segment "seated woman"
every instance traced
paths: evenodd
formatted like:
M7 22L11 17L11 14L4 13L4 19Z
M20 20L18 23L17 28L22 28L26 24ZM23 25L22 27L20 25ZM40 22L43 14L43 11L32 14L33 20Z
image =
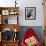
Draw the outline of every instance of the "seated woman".
M22 46L41 46L40 42L38 41L36 33L30 28L28 29L26 30L28 31L26 31L21 43Z

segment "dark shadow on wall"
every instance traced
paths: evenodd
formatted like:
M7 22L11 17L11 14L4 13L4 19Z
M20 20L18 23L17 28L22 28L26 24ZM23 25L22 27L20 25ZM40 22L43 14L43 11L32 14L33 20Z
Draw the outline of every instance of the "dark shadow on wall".
M19 33L19 37L20 43L22 39L26 30L29 28L31 28L35 31L40 42L43 43L43 33L42 26L21 26L20 29Z

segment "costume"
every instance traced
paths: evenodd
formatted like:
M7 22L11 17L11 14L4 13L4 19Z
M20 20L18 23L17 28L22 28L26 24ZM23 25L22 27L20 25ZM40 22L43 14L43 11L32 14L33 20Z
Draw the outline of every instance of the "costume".
M38 41L36 33L34 32L32 28L28 28L30 29L26 29L28 30L26 31L21 43L22 46L41 46L40 42Z

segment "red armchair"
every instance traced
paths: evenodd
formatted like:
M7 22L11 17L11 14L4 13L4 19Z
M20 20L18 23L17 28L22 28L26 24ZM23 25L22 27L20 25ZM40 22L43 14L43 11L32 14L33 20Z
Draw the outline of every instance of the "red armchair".
M24 37L22 39L21 46L41 46L40 42L37 40L37 35L36 34L33 30L33 29L30 28L28 29L27 30L25 33ZM32 41L32 42L36 41L34 42L37 44L31 45L31 42L28 42L28 41L33 40L34 39L36 40ZM29 43L30 45L26 45ZM31 40L29 40L29 39L30 39ZM32 43L32 44L33 44L34 43Z

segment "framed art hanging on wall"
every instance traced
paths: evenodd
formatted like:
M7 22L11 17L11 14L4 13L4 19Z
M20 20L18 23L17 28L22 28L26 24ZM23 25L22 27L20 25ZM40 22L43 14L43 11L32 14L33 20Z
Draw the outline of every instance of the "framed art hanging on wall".
M25 10L25 19L28 20L36 20L36 7L26 7Z

